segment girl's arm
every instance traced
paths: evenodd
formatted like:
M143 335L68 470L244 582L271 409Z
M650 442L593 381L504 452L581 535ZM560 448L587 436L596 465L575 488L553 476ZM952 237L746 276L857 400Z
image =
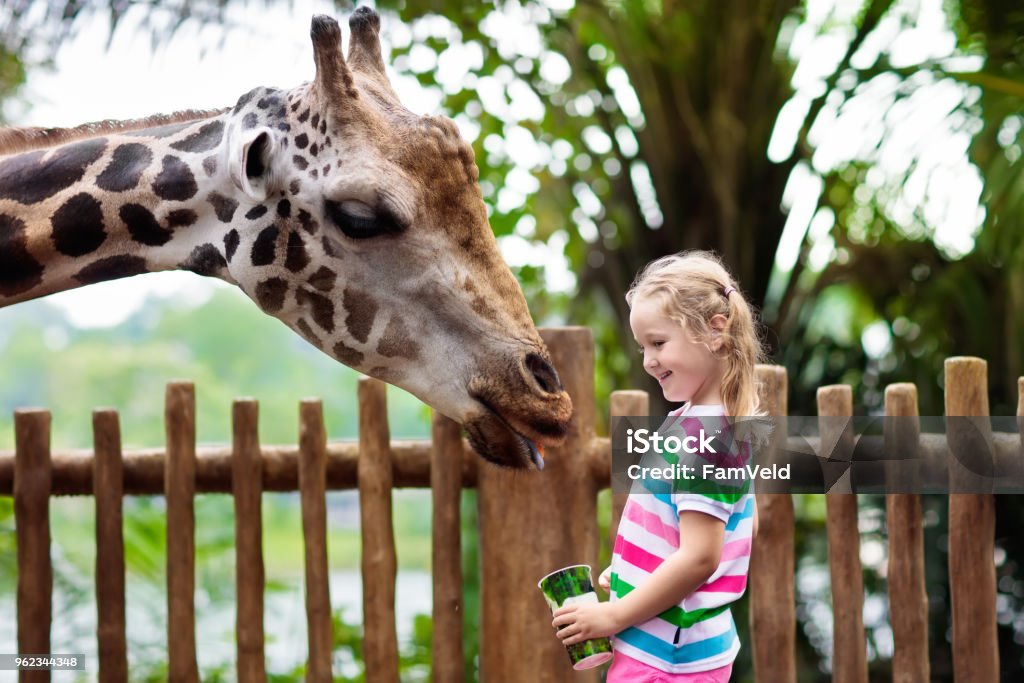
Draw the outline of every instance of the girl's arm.
M679 514L680 535L684 545L661 563L646 581L625 596L614 602L580 604L558 609L552 623L556 628L565 625L557 634L567 645L617 633L632 625L645 621L675 605L702 585L717 569L724 540L725 523L711 515L694 511L685 511Z

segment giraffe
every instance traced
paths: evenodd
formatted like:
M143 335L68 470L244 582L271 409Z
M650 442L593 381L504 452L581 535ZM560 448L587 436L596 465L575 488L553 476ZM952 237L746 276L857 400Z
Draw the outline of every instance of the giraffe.
M132 121L89 124L69 129L14 128L0 131L0 307L88 284L162 270L182 269L234 283L265 312L341 363L409 391L435 409L463 424L472 448L487 461L514 469L543 468L542 447L562 442L573 410L530 315L521 288L501 257L486 214L473 153L450 118L414 115L401 105L385 73L379 40L380 18L373 10L361 6L350 17L351 40L347 57L342 54L340 25L320 14L311 21L315 79L289 90L261 86L241 96L231 109L183 112Z

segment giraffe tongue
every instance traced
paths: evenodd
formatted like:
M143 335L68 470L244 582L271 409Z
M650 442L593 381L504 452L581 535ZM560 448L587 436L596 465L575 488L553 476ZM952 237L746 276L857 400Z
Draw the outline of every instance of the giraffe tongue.
M529 449L531 458L538 470L544 470L544 456L543 447L535 443L531 440L525 439Z

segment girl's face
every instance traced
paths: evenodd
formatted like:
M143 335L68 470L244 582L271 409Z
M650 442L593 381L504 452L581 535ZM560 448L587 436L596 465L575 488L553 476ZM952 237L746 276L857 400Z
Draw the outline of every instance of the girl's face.
M633 301L630 317L630 326L643 354L644 369L659 382L666 399L673 402L689 401L694 404L721 404L720 386L725 364L714 355L721 343L721 337L715 332L708 341L696 339L683 325L665 315L663 307L659 301L649 298L638 298ZM723 316L715 316L711 322L712 330L720 329L725 320Z

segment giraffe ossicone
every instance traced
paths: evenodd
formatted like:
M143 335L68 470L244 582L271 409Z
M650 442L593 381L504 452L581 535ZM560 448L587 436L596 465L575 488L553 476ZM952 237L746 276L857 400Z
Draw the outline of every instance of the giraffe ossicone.
M351 39L347 59L341 52L341 29L331 17L314 16L311 27L316 77L292 90L259 87L241 96L231 110L183 113L137 121L91 124L72 129L0 129L0 307L104 280L179 268L235 283L263 309L340 362L410 391L440 412L464 424L473 448L488 461L515 468L542 467L537 446L562 441L573 409L531 319L521 288L501 257L487 217L472 151L449 118L417 116L401 106L386 76L378 37L380 21L376 12L362 6L350 16Z

